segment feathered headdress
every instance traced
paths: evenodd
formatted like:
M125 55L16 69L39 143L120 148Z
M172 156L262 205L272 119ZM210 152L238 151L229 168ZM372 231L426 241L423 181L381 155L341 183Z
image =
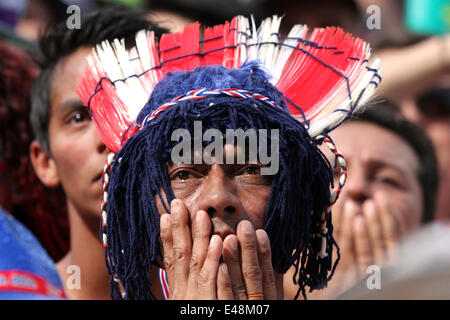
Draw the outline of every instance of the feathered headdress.
M239 15L229 23L205 29L197 23L184 27L183 32L163 35L158 43L152 32L142 31L137 34L135 47L128 51L123 41L102 42L90 57L78 91L82 100L89 108L101 137L108 148L115 156L108 157L104 179L104 197L102 203L102 231L108 267L112 276L112 297L153 298L148 281L152 265L161 259L159 236L159 216L154 199L157 195L166 208L174 197L165 165L173 145L169 135L175 128L190 128L194 120L202 120L205 128L280 128L280 170L273 179L270 199L265 214L265 228L271 241L274 269L283 273L293 265L296 270L294 280L304 294L306 285L313 289L325 287L334 270L331 257L334 240L332 236L331 209L346 178L345 162L327 134L370 98L381 79L378 58L369 66L370 49L368 44L336 27L314 29L307 40L308 28L304 25L295 25L286 37L278 34L281 18L274 16L263 21L258 30L253 22ZM323 142L329 146L340 162L342 175L337 190L330 195L330 188L333 184L330 165L316 146Z

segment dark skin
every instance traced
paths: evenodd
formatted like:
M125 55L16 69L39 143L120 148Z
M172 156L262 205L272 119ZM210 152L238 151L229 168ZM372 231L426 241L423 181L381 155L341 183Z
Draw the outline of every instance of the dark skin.
M260 164L222 164L215 163L211 165L201 164L195 165L185 164L169 166L169 174L176 199L171 202L171 214L164 213L162 205L158 202L158 209L161 214L161 236L164 252L164 263L169 282L170 292L170 299L237 299L241 300L283 299L282 275L275 272L272 267L270 243L267 233L263 230L265 209L270 195L271 182L269 177L260 175ZM227 152L234 152L235 148L226 145L224 149L224 158Z

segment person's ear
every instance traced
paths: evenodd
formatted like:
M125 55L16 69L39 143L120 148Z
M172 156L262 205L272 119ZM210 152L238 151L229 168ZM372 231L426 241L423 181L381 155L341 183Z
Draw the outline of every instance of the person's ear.
M56 187L60 185L60 181L55 161L48 155L46 151L40 143L35 139L30 146L30 156L32 164L36 174L43 184L49 187Z

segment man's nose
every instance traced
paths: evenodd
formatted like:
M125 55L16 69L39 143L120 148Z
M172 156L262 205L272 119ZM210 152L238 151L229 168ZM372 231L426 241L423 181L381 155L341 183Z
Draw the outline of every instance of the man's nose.
M223 222L232 221L239 221L244 211L235 187L231 179L227 177L221 165L213 164L207 179L201 188L199 195L198 210L204 210L210 215L215 229L215 233L221 232L232 233L228 228L234 229L234 226L224 226Z
M106 147L102 140L101 139L93 122L91 124L91 129L90 127L91 132L90 134L94 145L98 153L105 153L106 151Z
M345 185L342 191L342 197L353 200L359 204L361 204L370 197L370 185L368 179L364 170L361 166L355 166L348 169L348 177Z

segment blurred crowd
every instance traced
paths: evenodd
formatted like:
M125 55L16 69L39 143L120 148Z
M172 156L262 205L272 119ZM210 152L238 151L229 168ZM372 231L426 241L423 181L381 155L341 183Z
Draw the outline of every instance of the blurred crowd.
M348 165L348 181L333 211L334 234L340 250L340 260L328 287L308 294L309 299L450 299L449 285L450 255L448 248L450 225L450 1L386 0L293 1L285 0L78 0L0 0L0 279L7 276L7 270L23 270L24 276L31 273L40 281L44 278L54 286L53 290L38 290L14 295L0 284L0 299L56 297L74 299L109 299L109 279L104 260L103 248L98 236L101 175L107 154L87 111L76 94L77 78L83 70L87 56L95 45L106 39L123 38L130 41L140 29L152 29L158 34L180 31L185 25L197 21L209 26L223 23L238 14L253 15L257 21L273 14L283 15L281 31L286 33L294 24L306 24L310 27L338 26L370 43L373 54L381 59L383 78L374 98L361 113L335 130L331 135L345 157ZM381 290L369 290L366 285L369 268L373 264L382 270ZM81 12L81 33L71 36L65 21L74 13L73 4ZM80 288L70 285L68 269L73 264L84 270ZM285 299L293 299L297 291L288 284L292 270L285 275ZM135 21L121 20L121 14L128 10L136 16Z

